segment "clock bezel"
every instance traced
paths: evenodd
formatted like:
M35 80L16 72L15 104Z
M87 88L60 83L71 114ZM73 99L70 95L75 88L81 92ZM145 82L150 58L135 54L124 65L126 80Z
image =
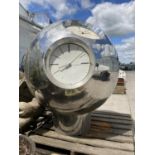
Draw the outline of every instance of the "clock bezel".
M44 59L45 67L45 71L48 78L54 85L60 88L65 89L75 89L80 87L87 83L94 73L95 65L95 60L92 50L85 42L80 39L72 37L68 37L58 40L49 47L47 51ZM55 77L51 75L50 59L52 54L56 49L57 48L62 45L64 45L65 44L75 44L83 48L88 55L89 56L91 65L90 65L88 74L84 77L84 79L79 82L78 82L75 84L65 84L55 79Z

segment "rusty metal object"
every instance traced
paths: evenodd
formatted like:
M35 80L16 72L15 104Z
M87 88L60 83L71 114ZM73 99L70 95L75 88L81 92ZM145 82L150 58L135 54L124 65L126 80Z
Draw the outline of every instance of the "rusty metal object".
M20 134L19 137L19 154L22 155L35 155L35 153L36 149L35 144L31 139L24 135Z

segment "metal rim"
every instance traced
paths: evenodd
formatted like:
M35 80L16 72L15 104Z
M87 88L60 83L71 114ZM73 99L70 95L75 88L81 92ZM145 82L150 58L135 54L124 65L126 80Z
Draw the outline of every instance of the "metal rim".
M74 89L84 85L86 83L87 83L92 76L94 71L95 65L95 59L92 51L90 47L88 47L88 45L79 39L78 39L74 37L66 37L57 41L51 45L46 53L46 54L44 58L45 72L50 81L55 85L61 88L66 89ZM50 72L49 61L50 63L50 57L52 53L58 46L65 44L67 44L68 43L75 44L81 46L85 51L89 55L91 64L89 70L88 74L87 75L82 81L78 82L77 83L73 85L69 84L64 84L58 81L54 78Z

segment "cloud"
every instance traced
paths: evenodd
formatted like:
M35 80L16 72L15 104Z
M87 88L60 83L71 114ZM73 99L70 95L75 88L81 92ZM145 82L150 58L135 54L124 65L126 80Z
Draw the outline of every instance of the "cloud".
M20 0L21 4L23 4L23 6L27 9L29 9L30 5L35 4L40 6L51 11L52 16L56 19L60 19L64 16L66 15L70 15L76 12L77 8L72 6L72 4L68 3L67 0Z
M115 47L117 51L120 61L120 62L127 63L132 62L130 61L134 62L135 56L135 38L133 37L132 37L122 40L121 44L115 45Z
M44 27L49 25L50 21L50 20L46 14L40 13L38 13L34 15L33 20L34 22Z
M87 19L87 22L97 26L99 26L103 28L105 33L111 36L119 36L134 32L134 1L129 1L131 2L119 4L115 4L110 2L104 2L101 4L96 5L91 11L92 12L92 16Z
M81 0L81 7L85 9L86 9L91 7L95 4L93 3L89 0Z

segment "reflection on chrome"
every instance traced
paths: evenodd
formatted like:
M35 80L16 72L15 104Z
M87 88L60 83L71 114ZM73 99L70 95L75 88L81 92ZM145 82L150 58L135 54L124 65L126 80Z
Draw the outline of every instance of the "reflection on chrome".
M108 38L100 28L95 28L88 24L77 21L70 20L56 23L49 26L40 32L40 33L33 42L27 54L25 64L25 72L28 85L33 93L35 89L39 89L46 94L50 107L56 111L63 113L72 113L70 112L85 113L91 111L103 104L113 91L115 87L117 81L118 75L119 65L117 53L115 49L111 43ZM59 40L59 45L64 42L67 37L72 37L71 41L74 42L74 38L82 41L80 42L85 44L92 53L95 60L94 72L88 81L84 82L82 86L72 89L66 89L59 87L53 83L51 81L47 75L47 72L45 68L46 59L45 59L48 53L48 49L50 48ZM84 35L84 31L86 33L90 34ZM67 28L72 26L75 28Z
M102 65L98 63L96 63L96 65L94 73L93 78L103 81L108 81L110 77L110 75L109 68L110 70L109 66Z

